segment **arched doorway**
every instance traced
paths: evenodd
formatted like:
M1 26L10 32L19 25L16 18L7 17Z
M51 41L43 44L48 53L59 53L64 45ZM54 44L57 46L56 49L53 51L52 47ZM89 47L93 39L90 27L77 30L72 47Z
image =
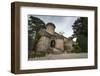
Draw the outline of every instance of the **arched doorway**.
M56 44L55 40L51 40L50 47L54 48Z

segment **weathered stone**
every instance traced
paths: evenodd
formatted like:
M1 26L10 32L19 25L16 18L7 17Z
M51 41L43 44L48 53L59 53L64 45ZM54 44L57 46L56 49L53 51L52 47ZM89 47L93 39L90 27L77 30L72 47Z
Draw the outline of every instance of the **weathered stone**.
M59 34L55 32L55 26L53 25L48 24L46 28L47 29L41 29L39 33L40 33L41 37L38 42L37 45L37 51L41 51L49 53L53 53L53 52L58 54L64 52L65 51L69 51L67 52L72 51L73 47L72 48L73 42L73 40L69 38L64 37L64 36ZM67 49L64 48L67 47Z

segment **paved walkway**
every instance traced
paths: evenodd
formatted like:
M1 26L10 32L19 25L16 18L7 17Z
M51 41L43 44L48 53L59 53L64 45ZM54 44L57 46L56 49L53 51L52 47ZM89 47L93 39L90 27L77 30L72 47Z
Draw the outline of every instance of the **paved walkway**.
M44 56L46 57L41 57L31 58L28 60L48 60L61 59L73 59L86 58L88 57L88 54L86 53L67 53L69 54L66 53L64 54L56 54L58 55L51 54Z

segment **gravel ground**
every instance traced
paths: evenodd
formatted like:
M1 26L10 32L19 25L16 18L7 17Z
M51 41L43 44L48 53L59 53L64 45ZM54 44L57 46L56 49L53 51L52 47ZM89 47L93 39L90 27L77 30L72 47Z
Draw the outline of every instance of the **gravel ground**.
M86 58L88 57L88 54L86 53L70 53L66 54L67 53L63 54L59 54L55 55L53 54L49 54L44 57L29 58L31 59L28 60L48 60L61 59L73 59Z

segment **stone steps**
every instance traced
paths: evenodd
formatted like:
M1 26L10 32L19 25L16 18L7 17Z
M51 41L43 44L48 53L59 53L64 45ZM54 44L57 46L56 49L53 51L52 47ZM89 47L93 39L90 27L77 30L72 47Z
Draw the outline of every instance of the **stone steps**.
M57 48L51 48L53 49L53 53L56 54L61 54L62 52L63 51Z

